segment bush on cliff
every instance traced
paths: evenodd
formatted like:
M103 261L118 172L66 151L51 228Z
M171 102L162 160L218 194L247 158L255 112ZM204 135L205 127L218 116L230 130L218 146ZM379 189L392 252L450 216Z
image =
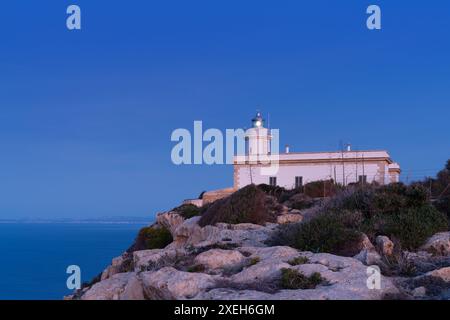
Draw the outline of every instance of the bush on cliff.
M422 245L426 239L439 232L446 231L448 228L448 221L446 216L430 205L426 205L420 207L404 209L391 215L374 217L372 223L372 230L370 230L374 235L383 234L388 236L393 239L397 239L401 244L402 248L410 250L415 249Z
M362 249L360 245L362 237L362 233L358 231L362 222L362 217L360 213L348 211L345 211L340 213L320 214L313 219L304 223L281 225L269 242L272 245L287 245L304 251L321 252L327 252L345 256L351 256L355 255Z
M213 225L220 222L232 224L246 223L263 224L267 222L274 222L276 219L275 215L270 209L271 204L268 202L267 195L255 185L249 185L237 191L228 197L220 199L209 205L209 206L202 215L199 224L200 226Z
M140 250L153 249L161 249L165 247L173 241L172 235L168 229L164 227L157 227L151 226L149 227L145 227L140 230L134 244L126 251L131 252Z
M308 277L304 275L295 269L284 268L280 270L282 274L281 277L281 287L284 289L289 289L293 290L302 289L302 290L309 289L313 289L320 284L325 283L325 279L321 275L320 273L316 272L312 274Z
M320 198L329 197L335 195L338 191L339 187L335 184L333 180L321 180L319 181L315 181L305 184L303 188L304 194L312 198Z
M367 234L373 242L378 235L385 235L399 241L403 248L411 250L420 246L426 239L434 234L448 229L448 222L446 216L437 210L429 203L427 194L423 187L417 185L407 186L400 184L387 185L389 186L350 187L344 190L317 209L316 215L307 222L296 224L279 226L278 230L269 242L278 245L288 245L303 250L307 250L315 252L327 252L340 255L351 256L359 252L363 233Z
M185 219L187 219L192 218L192 217L201 215L203 211L203 208L197 206L192 204L184 204L172 210L173 211L179 214Z

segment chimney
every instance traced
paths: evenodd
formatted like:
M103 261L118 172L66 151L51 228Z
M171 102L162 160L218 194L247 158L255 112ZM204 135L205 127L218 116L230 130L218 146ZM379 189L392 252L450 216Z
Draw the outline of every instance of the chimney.
M350 152L351 150L351 144L347 144L347 152Z
M290 151L290 147L291 146L287 145L285 147L285 152L287 155Z

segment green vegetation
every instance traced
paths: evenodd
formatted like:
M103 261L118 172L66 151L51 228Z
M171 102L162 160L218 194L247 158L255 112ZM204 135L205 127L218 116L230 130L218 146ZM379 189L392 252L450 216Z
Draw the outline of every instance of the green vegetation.
M199 224L200 226L213 225L216 223L220 222L232 224L247 223L262 224L275 221L275 215L271 209L267 200L267 196L264 192L254 185L249 185L237 191L228 197L218 200L209 205L209 206L202 215Z
M258 257L254 257L250 259L248 266L252 266L260 262L260 258Z
M429 178L420 183L430 191L431 196L434 201L433 202L434 206L440 211L447 215L450 220L450 160L448 160L444 169L439 172L435 178Z
M282 272L281 281L281 287L284 289L294 289L292 290L301 289L313 289L325 281L320 274L316 272L307 277L298 271L293 269L284 268L280 271Z
M139 232L138 237L135 244L139 244L140 248L135 250L152 249L160 249L165 247L173 241L172 235L169 230L163 227L143 227Z
M288 261L288 265L289 264L292 266L300 265L302 264L306 264L310 261L309 260L307 257L301 256L292 259Z
M430 204L426 190L419 183L409 186L399 183L383 186L372 186L374 185L348 187L322 205L318 207L316 215L310 220L304 223L279 226L278 231L270 241L274 245L288 245L303 250L318 252L327 252L347 256L353 256L361 250L361 235L365 232L373 242L377 235L385 235L398 241L402 247L408 250L416 249L429 237L436 233L448 230L448 224L447 217L436 209Z
M200 264L196 264L196 265L191 266L187 268L187 272L196 273L201 273L205 271L205 267L204 266Z
M185 219L187 219L192 218L192 217L201 215L203 211L203 208L198 207L192 204L184 204L174 209L173 210L183 217Z
M328 197L332 196L336 194L339 188L339 186L335 184L333 180L323 180L319 181L316 181L305 184L303 188L304 194L312 198L319 198Z

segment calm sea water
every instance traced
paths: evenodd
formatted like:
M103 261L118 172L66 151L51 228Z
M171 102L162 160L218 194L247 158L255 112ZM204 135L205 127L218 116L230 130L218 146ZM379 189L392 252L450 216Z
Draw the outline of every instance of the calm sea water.
M74 264L80 266L81 270L82 282L89 281L106 267L110 263L112 258L119 255L130 246L142 224L55 224L51 223L39 224L15 223L11 224L0 224L0 299L61 299L72 292L66 288L66 279L70 275L66 274L66 266Z

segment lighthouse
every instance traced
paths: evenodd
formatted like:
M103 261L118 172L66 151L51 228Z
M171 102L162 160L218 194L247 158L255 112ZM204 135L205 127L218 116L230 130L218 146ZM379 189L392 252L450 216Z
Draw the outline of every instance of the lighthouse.
M252 127L246 131L246 154L251 161L255 161L261 158L270 154L270 145L271 139L270 130L264 127L264 120L261 113L257 112L255 117L252 120Z

